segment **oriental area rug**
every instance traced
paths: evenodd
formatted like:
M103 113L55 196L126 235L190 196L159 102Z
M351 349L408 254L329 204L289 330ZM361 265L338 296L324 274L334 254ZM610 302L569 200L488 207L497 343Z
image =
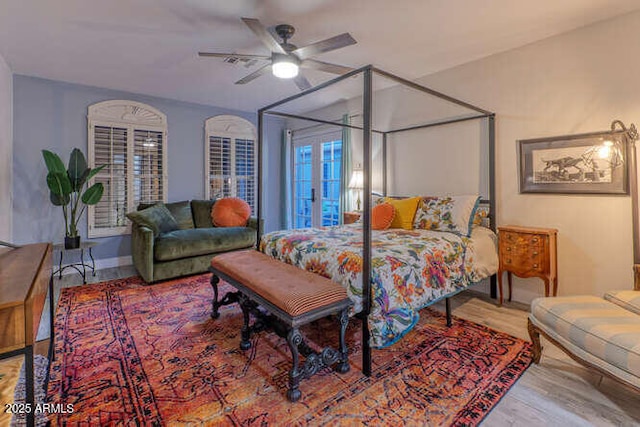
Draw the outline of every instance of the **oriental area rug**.
M385 349L373 350L373 372L370 378L361 373L360 322L352 318L347 333L351 370L345 375L326 369L301 383L302 399L292 404L286 398L290 353L285 340L270 331L252 335L252 347L245 352L239 349L242 314L236 304L222 307L220 319L212 320L210 314L213 292L206 274L147 286L137 277L62 290L55 320L55 358L51 365L47 402L74 410L49 416L53 425L419 425L476 425L491 410L531 363L530 344L524 341L456 317L452 327L446 328L444 316L434 310L425 309L417 326L399 342ZM311 347L337 346L338 327L330 317L303 327L302 331ZM231 287L222 284L222 295Z

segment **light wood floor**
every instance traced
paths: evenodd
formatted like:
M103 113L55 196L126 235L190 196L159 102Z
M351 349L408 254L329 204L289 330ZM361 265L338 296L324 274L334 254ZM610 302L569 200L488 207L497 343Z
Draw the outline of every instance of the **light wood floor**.
M501 426L640 426L640 396L609 378L604 378L575 362L559 349L543 339L544 348L541 363L530 367L484 420L482 425L486 427ZM452 307L454 315L485 325L529 341L526 324L529 307L518 303L507 303L502 307L497 307L494 301L479 292L467 291L452 298ZM89 283L136 275L131 266L98 271L95 277L88 277ZM78 275L68 275L54 281L56 302L62 287L81 285ZM49 336L49 315L45 309L38 337L45 338ZM0 395L0 402L12 401L5 396ZM444 312L444 303L435 306Z

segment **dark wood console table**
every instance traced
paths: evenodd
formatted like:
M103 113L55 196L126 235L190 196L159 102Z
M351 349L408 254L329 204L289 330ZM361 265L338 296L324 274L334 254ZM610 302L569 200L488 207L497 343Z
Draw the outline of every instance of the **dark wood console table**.
M25 355L25 368L26 390L25 402L34 408L34 368L33 364L34 354L33 349L46 297L48 290L51 294L50 301L50 310L53 311L52 267L52 245L48 243L37 243L9 249L1 249L0 254L0 360L18 355ZM34 426L34 413L33 408L27 415L27 426ZM53 338L53 325L51 325L52 336ZM52 338L49 346L53 345Z

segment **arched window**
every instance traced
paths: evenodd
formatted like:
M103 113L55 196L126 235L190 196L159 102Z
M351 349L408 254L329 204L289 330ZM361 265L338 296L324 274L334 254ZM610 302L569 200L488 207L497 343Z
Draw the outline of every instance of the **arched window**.
M205 169L206 173L205 192L206 198L237 197L244 199L255 211L256 189L256 129L252 123L240 117L229 115L220 115L208 119L205 123Z
M89 225L88 232L89 237L99 237L128 233L129 229L126 217L127 212L134 211L141 202L149 203L161 201L165 202L167 197L167 123L166 116L155 108L139 102L124 100L110 100L91 105L88 109L88 159L90 167L104 164L108 165L93 180L104 184L105 189L103 197L97 205L89 207L88 214Z

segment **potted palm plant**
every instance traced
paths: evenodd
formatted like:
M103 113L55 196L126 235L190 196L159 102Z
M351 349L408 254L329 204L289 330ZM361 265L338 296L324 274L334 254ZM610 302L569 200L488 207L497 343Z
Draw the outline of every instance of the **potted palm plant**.
M74 148L71 153L67 169L57 154L47 150L41 150L48 172L46 179L47 185L50 191L50 200L56 206L62 207L65 224L65 249L79 248L80 240L77 225L87 205L95 205L101 200L104 188L102 183L97 183L83 190L92 177L93 177L107 165L103 165L93 169L88 168L86 160L81 150Z

